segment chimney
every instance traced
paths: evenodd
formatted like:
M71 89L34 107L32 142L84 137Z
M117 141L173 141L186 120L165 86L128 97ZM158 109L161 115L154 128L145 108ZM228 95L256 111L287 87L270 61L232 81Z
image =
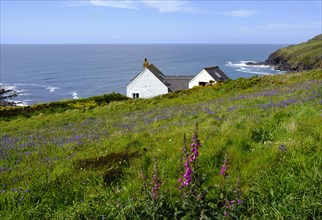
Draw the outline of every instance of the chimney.
M148 60L147 62L147 58L145 58L143 63L143 67L144 69L148 67L149 65Z

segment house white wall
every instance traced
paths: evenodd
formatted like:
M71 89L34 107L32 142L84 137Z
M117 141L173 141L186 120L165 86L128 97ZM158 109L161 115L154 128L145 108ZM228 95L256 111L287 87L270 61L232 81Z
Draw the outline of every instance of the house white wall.
M209 74L208 72L203 69L203 70L196 75L189 83L189 89L194 87L195 86L199 86L199 82L208 83L210 82L208 81L215 81Z
M139 93L139 98L149 98L163 94L169 93L168 92L168 87L161 82L153 73L151 73L149 69L144 69L133 81L128 84L126 88L127 92L127 96L131 98L133 97L132 93Z

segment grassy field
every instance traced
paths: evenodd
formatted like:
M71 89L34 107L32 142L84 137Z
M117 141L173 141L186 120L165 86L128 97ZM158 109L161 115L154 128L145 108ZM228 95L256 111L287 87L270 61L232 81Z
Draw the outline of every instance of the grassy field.
M222 84L183 91L145 100L120 100L97 104L90 100L83 100L81 105L71 104L58 109L39 107L25 114L10 114L2 108L1 129L0 170L0 219L188 219L319 219L322 215L322 155L321 148L322 122L321 118L322 90L322 70L307 72L233 80Z

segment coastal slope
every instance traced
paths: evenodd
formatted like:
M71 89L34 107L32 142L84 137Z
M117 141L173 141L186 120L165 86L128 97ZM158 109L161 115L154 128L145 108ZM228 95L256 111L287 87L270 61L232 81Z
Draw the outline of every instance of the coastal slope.
M264 64L272 66L276 69L284 71L299 71L315 69L322 69L322 34L320 34L311 39L306 42L300 44L288 46L288 47L280 49L271 54L268 58L264 63Z
M0 107L0 219L202 219L278 219L318 219L322 216L321 201L322 152L321 129L322 69L304 72L272 75L227 81L223 83L175 92L149 99L127 99L118 94L22 107Z

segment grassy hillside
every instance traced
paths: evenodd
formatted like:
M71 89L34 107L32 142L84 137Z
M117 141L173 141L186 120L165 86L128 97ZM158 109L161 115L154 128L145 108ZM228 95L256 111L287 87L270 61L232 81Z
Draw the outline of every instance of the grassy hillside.
M14 107L8 106L0 106L0 119L8 120L12 117L19 116L31 117L32 115L37 114L43 113L48 114L62 112L73 109L79 109L83 110L90 109L94 108L98 106L105 105L113 101L117 101L126 100L130 98L118 93L112 93L110 94L106 94L99 96L93 96L89 98L85 98L70 100L65 100L47 103L43 103L35 104L31 106L12 106Z
M132 100L116 101L90 108L66 108L62 111L35 111L31 114L2 118L1 125L0 172L0 219L171 219L177 218L192 219L248 219L319 219L322 214L322 168L321 136L322 130L321 116L322 70L315 70L309 72L240 79L217 85L178 92L146 100Z
M293 45L279 50L273 53L266 61L267 64L276 66L279 70L294 71L300 71L319 68L322 69L322 34L317 36L306 42L297 45Z

